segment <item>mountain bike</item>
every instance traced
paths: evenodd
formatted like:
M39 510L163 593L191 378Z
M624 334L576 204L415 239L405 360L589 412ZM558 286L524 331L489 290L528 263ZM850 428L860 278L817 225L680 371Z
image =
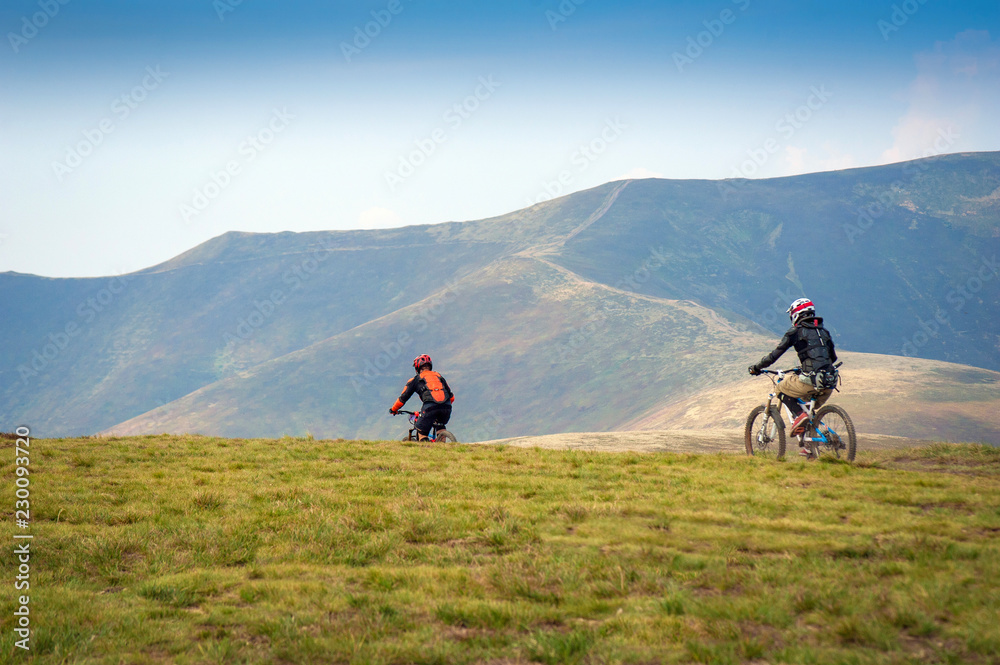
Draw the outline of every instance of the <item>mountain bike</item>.
M807 401L799 398L798 403L810 415L805 430L796 437L801 448L810 451L809 459L816 459L823 453L829 453L838 458L845 457L849 462L855 459L857 443L854 424L847 412L839 405L825 405L817 411L814 397ZM778 398L777 385L789 374L801 374L800 368L778 371L764 370L760 373L769 375L775 389L769 396L766 404L755 407L748 416L745 427L745 447L748 455L784 457L786 449L785 423L775 402L783 405L789 424L793 419L791 412Z
M445 429L445 424L435 422L428 433L428 442L450 442L457 443L457 439L452 433ZM419 441L419 435L415 423L420 416L420 412L416 412L401 410L396 413L408 415L411 426L407 435L400 440L404 441Z

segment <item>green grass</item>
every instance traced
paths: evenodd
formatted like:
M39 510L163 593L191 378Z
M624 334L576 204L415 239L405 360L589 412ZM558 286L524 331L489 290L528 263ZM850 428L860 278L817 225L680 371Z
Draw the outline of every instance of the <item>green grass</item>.
M13 647L13 558L4 556L0 600L0 662L67 663L744 663L992 663L1000 651L1000 551L1000 449L948 445L862 454L854 466L830 460L774 462L733 455L614 454L477 446L307 440L239 440L164 436L114 439L35 440L32 446L32 653L27 656ZM1 502L13 507L13 448L3 443ZM0 537L11 543L9 518Z

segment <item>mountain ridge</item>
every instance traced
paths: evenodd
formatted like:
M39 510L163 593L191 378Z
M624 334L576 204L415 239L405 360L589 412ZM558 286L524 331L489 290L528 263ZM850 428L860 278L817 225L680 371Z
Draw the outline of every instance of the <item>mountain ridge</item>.
M585 390L602 390L600 373L565 365L566 358L618 358L624 368L631 359L650 383L632 387L641 403L692 398L698 391L655 363L711 369L736 380L743 360L760 358L783 331L786 302L806 293L816 301L845 350L903 356L908 339L916 355L991 369L1000 369L999 280L986 280L957 311L947 297L980 267L971 258L996 256L1000 243L1000 153L974 153L882 166L745 182L727 202L717 192L722 181L641 179L616 181L489 219L379 230L264 234L228 232L157 265L118 278L58 279L0 273L0 299L23 314L22 325L7 330L0 351L0 419L32 422L55 435L107 431L184 399L192 415L201 409L187 397L244 374L337 337L350 360L378 358L378 344L395 344L410 313L448 302L443 312L410 324L420 328L406 353L441 349L443 364L456 357L466 394L494 391L502 384L472 371L476 358L488 361L495 347L529 368L540 392L562 403L590 404L593 412L579 416L593 429L611 429L641 415L623 401L614 407L592 403ZM392 427L377 419L371 403L393 399L409 359L393 357L392 379L359 402L348 381L347 395L330 401L348 412L344 435L389 434ZM518 407L500 398L472 402L471 430L518 435L578 424L533 408L514 425L495 426L491 412ZM40 353L48 355L66 323L77 323L80 331L25 383L18 373ZM106 297L114 279L127 283L90 321L76 314L91 298ZM844 231L873 200L883 208L859 237ZM316 375L301 398L310 403L327 389ZM261 427L283 417L264 401ZM718 322L730 327L724 335L743 339L728 352ZM298 422L317 419L319 403L296 416ZM457 283L471 287L475 299L449 293ZM349 337L361 329L377 337L375 345ZM236 423L217 422L211 433L228 434ZM176 428L199 431L194 415ZM886 309L886 316L871 316L872 301ZM504 313L518 317L519 327L509 329ZM550 365L550 375L535 371L534 365ZM651 348L652 338L670 353ZM496 329L476 327L488 319ZM929 327L939 313L945 322Z

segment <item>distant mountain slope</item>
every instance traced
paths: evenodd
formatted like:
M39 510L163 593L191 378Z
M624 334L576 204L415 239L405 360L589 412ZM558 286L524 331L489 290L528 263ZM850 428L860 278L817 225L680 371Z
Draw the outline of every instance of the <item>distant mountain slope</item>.
M15 302L12 311L32 313L32 322L16 328L20 335L0 346L2 393L0 415L5 419L29 419L38 429L56 434L92 432L161 405L215 381L376 318L427 296L442 284L497 257L506 247L492 243L452 243L442 252L428 252L416 266L414 243L424 233L411 229L409 242L403 239L379 248L339 248L336 234L306 234L294 237L297 243L261 257L235 257L248 252L245 245L263 238L231 234L212 242L222 255L206 262L179 262L115 279L93 280L55 280L26 276L0 279L4 302ZM59 337L67 324L75 324L79 332L54 354L50 334ZM52 360L38 361L34 354L46 355L47 345Z
M861 432L919 439L959 442L986 442L1000 446L1000 372L923 359L913 359L853 353L844 353L843 386L830 400L848 410ZM753 407L766 401L772 385L767 379L747 377L731 383L716 385L698 394L656 407L640 417L625 424L624 429L652 430L677 429L741 428L747 414Z
M542 260L516 257L495 263L425 301L207 387L170 404L111 429L115 433L185 431L242 436L276 436L309 432L316 436L354 438L394 437L405 433L406 420L389 416L386 412L411 372L408 361L419 352L429 352L457 392L453 430L465 440L493 438L531 431L587 431L637 416L657 404L664 394L687 394L704 386L706 379L732 381L765 338L696 304L640 296L588 282ZM742 356L744 363L717 367L717 358ZM424 319L421 313L438 312Z
M554 261L590 279L611 285L625 281L640 292L667 298L692 299L713 308L737 313L779 334L788 324L783 310L794 297L811 296L845 348L874 353L926 357L1000 370L1000 153L949 156L889 166L766 180L709 182L645 180L633 183L603 218L566 242ZM657 267L643 273L623 274L622 265L642 267L644 260Z
M803 293L813 297L845 350L886 354L907 354L1000 370L1000 152L949 156L905 164L760 181L623 180L488 220L374 231L263 234L227 233L160 265L115 279L55 279L0 273L0 301L17 319L5 328L0 346L0 421L29 423L46 435L87 434L127 421L234 434L254 423L260 435L317 428L346 435L385 434L401 426L381 419L413 354L437 349L445 365L457 369L465 395L482 392L464 413L470 430L493 436L576 429L614 429L659 401L680 399L699 388L677 374L717 367L727 377L739 370L733 359L746 352L759 357L784 329L786 302ZM382 344L394 349L401 325L451 290L464 305L447 307L381 371L393 378L373 382L361 393L330 377L357 374L356 363L378 358ZM607 399L603 381L582 361L607 363L610 357L622 367L642 366L642 373L627 380L628 398ZM729 348L690 321L675 331L668 323L680 313L740 330ZM211 393L214 404L232 403L225 415L210 416L201 400ZM584 412L553 411L548 405L588 404ZM157 408L168 404L175 414L166 420ZM553 349L563 356L551 371ZM280 400L269 386L284 385ZM192 414L181 422L180 404ZM266 374L269 384L250 381ZM275 366L288 375L267 374Z
M466 224L453 223L377 231L258 234L228 232L158 266L112 279L54 279L8 273L0 275L0 301L16 313L20 324L6 328L0 350L0 421L31 422L36 429L55 435L91 433L168 403L201 387L417 302L455 279L529 245L529 239L547 241L571 230L605 198L610 185L576 195L572 201L545 204L494 219ZM61 343L66 325L75 326L73 337Z

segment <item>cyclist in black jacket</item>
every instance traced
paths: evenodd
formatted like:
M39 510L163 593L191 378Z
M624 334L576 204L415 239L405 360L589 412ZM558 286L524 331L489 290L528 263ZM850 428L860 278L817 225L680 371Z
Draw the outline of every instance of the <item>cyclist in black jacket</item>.
M774 350L756 364L749 367L749 373L755 376L778 360L786 350L794 346L801 364L801 375L788 375L776 385L779 397L790 410L794 418L789 434L796 437L804 431L808 417L798 402L798 397L807 400L815 395L817 411L829 398L834 389L818 387L812 381L819 371L831 370L837 358L833 341L830 334L823 326L823 319L816 316L814 304L808 298L801 298L792 303L788 310L792 325Z

